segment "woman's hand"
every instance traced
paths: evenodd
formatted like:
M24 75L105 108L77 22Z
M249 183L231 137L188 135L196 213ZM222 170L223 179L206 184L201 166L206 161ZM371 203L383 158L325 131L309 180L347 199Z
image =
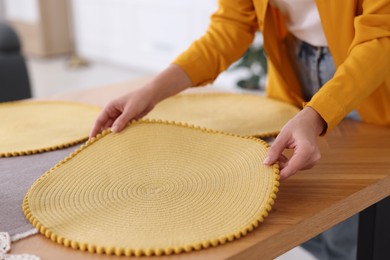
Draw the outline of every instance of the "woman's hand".
M154 96L150 88L146 86L145 87L138 89L132 91L127 94L108 103L99 115L90 133L90 137L94 137L101 131L110 127L112 127L112 132L120 132L127 124L131 120L140 118L144 116L154 108L155 102L152 97Z
M144 116L153 109L156 104L166 98L176 94L189 87L192 85L190 78L187 75L178 65L173 64L159 74L150 82L141 88L136 89L123 96L108 103L98 117L90 133L90 138L95 136L104 129L111 127L113 132L119 132L133 119L138 119Z
M264 164L271 165L278 161L281 169L280 173L281 181L291 176L300 170L309 169L313 167L321 157L317 142L319 135L323 132L326 127L326 123L322 117L311 107L306 107L300 112L283 127L280 133L272 144L264 161ZM293 156L289 159L285 157L282 153L286 149L294 149Z

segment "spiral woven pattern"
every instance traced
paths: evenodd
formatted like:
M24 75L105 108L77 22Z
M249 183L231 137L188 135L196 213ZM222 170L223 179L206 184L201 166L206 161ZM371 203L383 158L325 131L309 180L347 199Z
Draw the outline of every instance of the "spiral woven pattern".
M175 96L167 99L158 104L146 117L150 119L159 119L183 122L230 133L246 136L267 137L272 136L276 136L287 122L299 112L299 109L286 103L262 96L246 94L214 93L204 93L202 94L184 94Z
M31 154L64 148L81 142L87 139L92 125L100 109L94 106L69 102L28 101L21 102L11 102L0 104L0 116L1 120L0 129L0 157L6 157Z
M255 138L247 138L175 123L142 120L134 122L119 134L114 134L109 131L105 131L55 166L34 183L26 195L23 207L26 217L42 234L56 242L73 248L101 254L132 255L157 255L187 252L221 244L239 238L255 228L267 215L274 201L279 184L278 166L265 166L262 162L267 152L267 144Z

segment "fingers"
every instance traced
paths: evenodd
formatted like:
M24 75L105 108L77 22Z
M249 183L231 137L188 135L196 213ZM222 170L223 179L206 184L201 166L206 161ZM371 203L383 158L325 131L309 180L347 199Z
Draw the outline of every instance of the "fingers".
M108 127L112 125L112 121L122 112L116 108L116 106L115 102L110 102L112 103L107 104L103 110L101 111L96 120L94 124L90 133L90 138L95 137L102 129L106 129Z
M289 159L283 154L282 153L278 159L279 162L287 163Z
M106 111L104 109L99 115L94 124L90 133L89 137L91 138L96 136L101 130L103 125L108 121L109 117Z
M136 120L141 118L143 117L150 112L153 108L153 106L146 107L142 112L137 112L137 110L133 109L129 106L129 107L125 109L125 110L114 122L112 127L112 131L115 132L119 132L126 127L126 126L130 120L136 119Z
M294 174L303 167L304 164L305 166L307 159L306 160L305 156L297 155L293 155L290 160L286 163L284 168L280 171L280 176L282 181L283 180Z
M107 122L103 125L102 130L104 130L112 126L112 125L114 121L115 120L110 118Z
M148 88L141 88L130 92L123 96L114 100L107 104L103 111L99 115L90 133L90 137L94 137L103 129L111 127L113 132L120 132L127 125L130 120L140 118L147 114L154 106L154 99L152 94Z
M308 147L299 147L288 162L285 165L285 167L281 167L282 169L280 172L281 181L291 176L300 170L310 169L311 168L317 163L321 156L319 151L316 147L310 146L311 147L306 146Z
M129 110L127 109L115 120L111 128L114 133L117 133L124 129L125 127L131 119L133 119L136 114L133 110Z
M282 133L281 134L277 136L277 137L269 149L268 152L267 156L264 161L264 164L269 165L271 165L275 163L282 154L282 153L286 147L287 149L288 144L288 140L287 136Z
M143 117L147 114L148 114L149 111L145 111L140 114L134 117L134 119L139 119Z
M308 169L314 166L316 162L320 159L320 154L317 142L318 136L324 128L325 121L322 118L314 109L306 108L300 112L284 126L272 145L269 150L266 159L264 160L264 164L270 165L274 163L279 159L280 165L280 175L282 180L294 174L300 170ZM284 162L281 156L284 149L294 149L294 153L290 160Z
M283 135L282 132L275 140L271 146L268 152L266 159L264 160L264 164L271 165L277 162L278 160L280 168L280 173L281 181L291 176L300 170L303 170L312 168L320 158L320 152L316 143L310 142L305 141L298 138L292 138L293 140L290 139L288 134ZM283 151L288 148L293 148L294 152L293 156L289 159L282 154Z
M288 162L288 158L282 154L281 154L278 160L279 165L280 169L282 169L286 167Z
M89 138L95 137L97 135L100 130L100 128L97 124L97 122L95 122L94 127L93 125L91 132L90 130Z
M150 110L147 110L137 115L137 112L129 106L128 108L125 108L123 112L115 108L115 104L108 104L105 108L99 115L90 133L90 138L94 137L102 130L107 128L112 127L112 131L116 133L124 129L130 120L140 118L147 114Z

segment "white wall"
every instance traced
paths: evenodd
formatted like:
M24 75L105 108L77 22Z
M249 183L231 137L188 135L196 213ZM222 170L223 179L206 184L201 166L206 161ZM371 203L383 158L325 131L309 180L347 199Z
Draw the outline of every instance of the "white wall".
M3 0L5 1L1 3L4 5L4 9L5 17L8 19L26 22L27 23L34 23L38 22L39 18L39 9L37 0Z
M192 41L200 37L207 28L210 16L217 8L217 0L72 0L72 9L74 20L74 32L77 52L90 60L101 60L153 71L159 71L164 68L179 54L187 48Z

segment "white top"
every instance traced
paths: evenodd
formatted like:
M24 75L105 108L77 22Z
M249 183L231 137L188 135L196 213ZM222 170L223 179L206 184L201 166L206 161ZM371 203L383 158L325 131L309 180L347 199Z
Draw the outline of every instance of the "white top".
M317 46L327 46L327 42L324 34L315 0L270 0L271 4L279 9L285 18L288 31L296 37L301 40L307 42L312 45Z

